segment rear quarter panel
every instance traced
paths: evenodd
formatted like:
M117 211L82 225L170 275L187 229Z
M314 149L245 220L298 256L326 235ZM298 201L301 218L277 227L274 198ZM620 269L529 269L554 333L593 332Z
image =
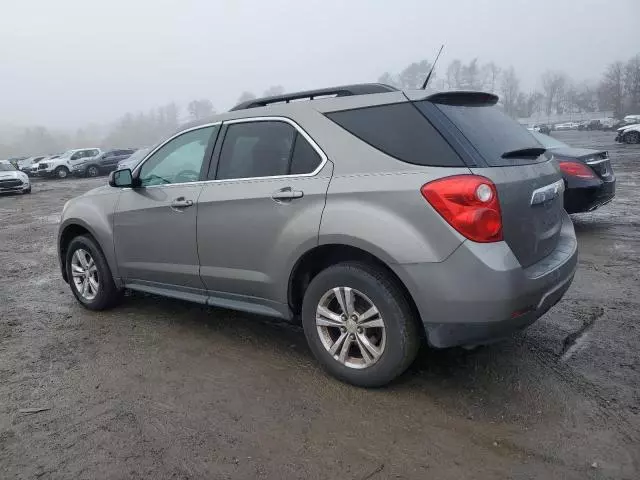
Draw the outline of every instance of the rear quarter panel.
M419 189L426 183L445 176L470 173L467 168L449 168L431 167L416 171L389 173L359 174L334 176L329 187L319 235L319 244L345 244L365 250L389 264L442 262L465 240L427 203Z

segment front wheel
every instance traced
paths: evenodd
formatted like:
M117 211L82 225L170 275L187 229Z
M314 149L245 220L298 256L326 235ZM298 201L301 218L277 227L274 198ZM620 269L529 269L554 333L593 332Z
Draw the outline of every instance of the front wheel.
M70 172L69 171L66 167L62 166L56 168L54 173L57 178L63 179L67 178Z
M32 190L32 187L30 186L25 190L24 189L23 194L30 194Z
M640 132L628 132L624 137L624 139L625 143L630 144L636 144L640 143Z
M351 262L334 265L319 273L311 282L305 293L302 312L302 321L306 338L315 357L328 372L342 381L361 387L377 387L385 385L403 373L413 361L418 351L420 340L418 325L407 298L391 276L382 269L368 264Z
M100 248L92 237L83 235L73 239L69 245L66 255L65 264L70 287L77 300L86 308L92 310L102 310L112 307L121 297L122 292L117 289L105 257Z

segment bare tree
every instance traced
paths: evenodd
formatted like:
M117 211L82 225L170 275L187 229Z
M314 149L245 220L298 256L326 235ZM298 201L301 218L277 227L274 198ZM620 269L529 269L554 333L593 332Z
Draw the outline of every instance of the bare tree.
M639 54L629 60L626 65L624 71L624 87L627 100L627 106L629 113L636 114L640 113L640 54Z
M565 75L561 72L547 71L542 76L542 85L545 96L545 110L548 116L550 115L554 106L558 112L561 108L561 99L567 79Z
M460 60L453 60L449 65L446 72L447 86L450 89L457 89L461 88L462 80L462 65Z
M264 91L263 96L267 97L271 96L275 96L284 94L285 90L283 86L279 85L275 85L268 88L268 89Z
M384 84L400 88L401 86L397 78L389 72L385 72L379 77L378 82Z
M476 59L471 60L468 65L463 65L460 72L461 80L461 87L465 89L472 90L477 90L482 88L482 79L480 76L480 70L477 63L477 57Z
M621 62L615 62L609 65L599 86L598 92L599 102L599 107L603 109L612 109L615 117L622 118L624 109L624 64Z
M412 63L400 72L398 79L399 86L403 89L420 89L431 68L431 63L425 59L421 61Z
M199 100L194 100L189 103L187 107L190 117L194 120L198 120L210 116L214 113L213 105L211 101L207 99L203 99Z
M247 91L244 91L239 97L237 101L237 103L241 103L252 100L256 98L256 95L251 92Z
M501 89L503 105L506 113L513 116L517 113L517 103L519 91L519 80L512 66L505 70L502 76Z
M489 62L481 67L480 77L481 76L483 85L482 88L487 90L493 93L497 92L498 87L498 83L501 71L501 68L493 62Z

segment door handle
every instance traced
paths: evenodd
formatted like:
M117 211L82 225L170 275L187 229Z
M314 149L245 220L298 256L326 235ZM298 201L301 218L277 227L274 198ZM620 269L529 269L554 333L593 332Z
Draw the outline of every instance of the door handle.
M303 191L298 190L294 190L290 187L286 187L276 191L272 195L272 199L276 201L290 201L290 200L302 198L304 195Z
M194 202L192 200L188 200L183 197L178 197L171 202L171 208L175 210L181 211L183 209L193 206Z

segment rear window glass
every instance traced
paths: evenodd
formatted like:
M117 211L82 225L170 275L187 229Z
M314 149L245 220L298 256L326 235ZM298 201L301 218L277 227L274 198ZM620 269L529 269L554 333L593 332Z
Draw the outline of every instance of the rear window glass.
M545 156L502 159L504 153L530 148L539 148L540 145L527 129L512 119L496 106L490 105L468 106L435 104L457 127L482 156L489 166L501 166L518 165L542 162L547 160ZM417 102L419 109L421 102Z
M378 106L328 113L327 117L360 139L379 150L399 160L416 165L454 167L465 166L460 158L428 120L409 102Z

